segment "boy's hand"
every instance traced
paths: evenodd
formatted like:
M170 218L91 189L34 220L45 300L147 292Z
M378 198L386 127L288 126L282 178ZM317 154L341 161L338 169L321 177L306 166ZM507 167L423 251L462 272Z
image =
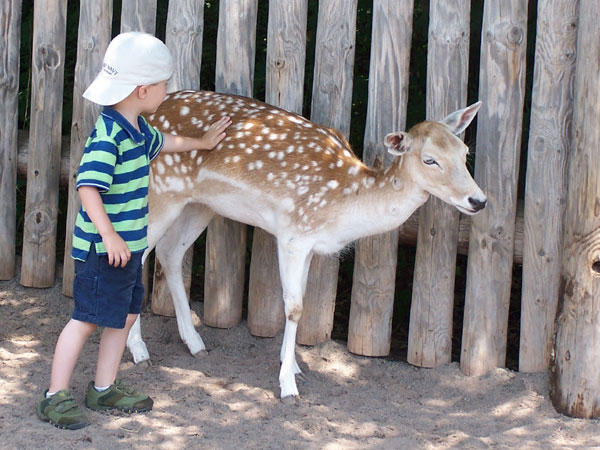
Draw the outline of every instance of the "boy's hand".
M109 265L116 267L120 266L124 268L131 257L131 253L125 241L114 231L101 236L107 252L108 260Z
M168 133L163 134L164 140L163 152L178 152L194 150L211 150L221 142L226 136L225 130L233 123L229 117L222 117L221 119L213 123L202 137L196 138L173 135Z
M225 130L232 124L231 118L227 117L222 117L221 119L211 125L208 130L201 139L202 139L203 143L203 147L208 150L213 149L217 145L224 139L226 135Z

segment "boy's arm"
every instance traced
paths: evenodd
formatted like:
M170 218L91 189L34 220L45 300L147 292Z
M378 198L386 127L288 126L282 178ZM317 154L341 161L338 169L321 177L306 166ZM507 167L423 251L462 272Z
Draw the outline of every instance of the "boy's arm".
M108 262L115 267L125 267L131 256L130 250L125 242L116 232L106 212L99 192L95 186L79 186L78 192L86 212L98 230L108 254Z
M164 144L162 150L164 152L177 152L193 150L211 150L223 140L226 135L225 131L231 124L231 119L228 117L224 117L212 124L206 133L201 138L195 138L178 136L167 133L164 134Z

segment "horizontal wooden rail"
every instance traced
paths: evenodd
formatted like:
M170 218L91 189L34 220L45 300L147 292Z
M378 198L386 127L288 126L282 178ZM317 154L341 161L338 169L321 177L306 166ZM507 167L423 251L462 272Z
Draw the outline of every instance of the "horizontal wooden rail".
M523 258L523 239L524 233L523 204L519 203L518 207L515 227L514 246L514 262L517 264L522 264ZM406 245L416 245L418 228L418 220L419 210L399 228L399 243ZM18 157L17 168L19 177L26 177L27 173L28 149L28 133L24 131L19 131L18 142ZM459 232L458 253L462 255L468 255L469 236L471 220L469 216L461 215L459 223ZM68 136L63 136L62 153L60 172L60 184L62 188L68 186L69 168L69 145L70 140Z

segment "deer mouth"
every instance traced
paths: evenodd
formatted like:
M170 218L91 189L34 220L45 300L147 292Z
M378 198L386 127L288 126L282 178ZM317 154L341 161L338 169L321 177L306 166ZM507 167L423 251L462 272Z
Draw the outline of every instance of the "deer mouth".
M461 212L468 215L474 215L481 211L479 210L478 210L470 208L466 208L460 205L456 204L455 203L455 207Z

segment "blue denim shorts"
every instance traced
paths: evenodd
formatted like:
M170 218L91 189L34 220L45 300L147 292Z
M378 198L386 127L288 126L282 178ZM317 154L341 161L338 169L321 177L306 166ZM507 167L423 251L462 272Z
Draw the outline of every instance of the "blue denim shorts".
M108 264L108 255L97 255L93 243L86 261L75 260L75 274L73 290L74 306L73 319L106 327L124 329L128 314L140 314L144 291L144 287L142 283L142 253L134 253L125 267L115 267Z

